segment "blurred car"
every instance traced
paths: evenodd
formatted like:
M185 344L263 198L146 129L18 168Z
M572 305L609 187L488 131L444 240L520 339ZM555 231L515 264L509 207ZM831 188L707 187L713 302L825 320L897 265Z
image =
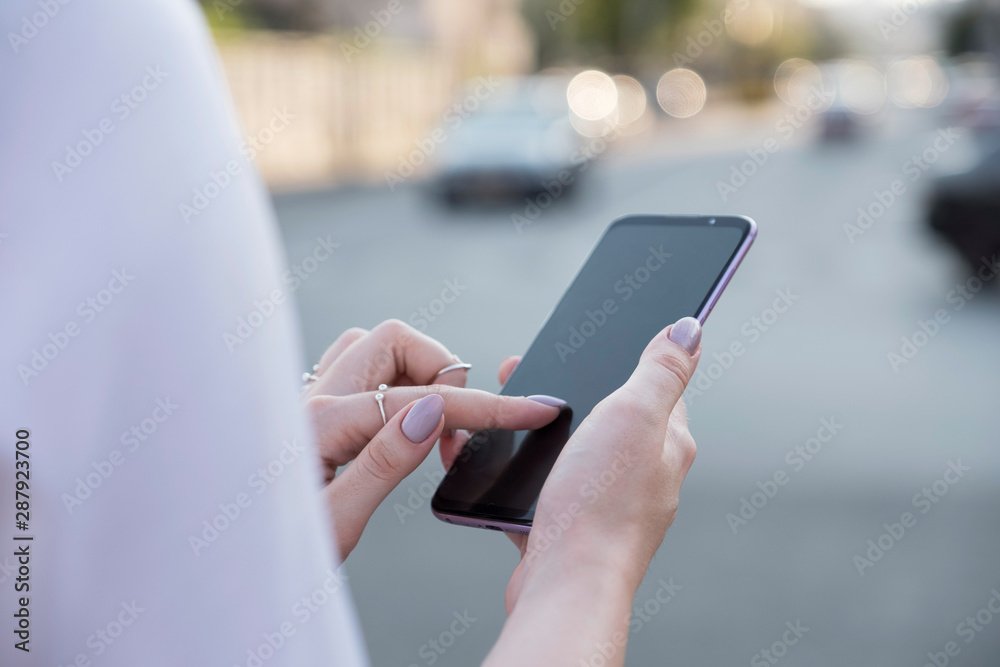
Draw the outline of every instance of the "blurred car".
M991 132L1000 129L1000 73L994 63L988 60L971 59L950 68L949 75L951 89L946 109L951 124L969 128L976 132L982 131Z
M828 107L819 113L821 139L825 141L846 141L856 139L861 133L863 129L858 115L837 99Z
M503 82L478 109L464 117L448 116L444 128L448 138L438 153L431 188L449 203L529 197L546 191L564 196L574 189L584 159L581 153L581 137L570 124L566 100L566 80L561 77L537 76Z
M972 169L962 173L939 176L932 184L929 206L929 223L931 228L957 250L972 268L977 268L982 262L982 258L991 259L994 254L1000 254L1000 137L994 135L991 143L993 147Z
M875 100L871 99L870 90L865 90L865 83L871 85L871 81L858 80L857 72L870 78L873 74L872 70L855 61L835 61L819 65L823 83L816 89L826 96L826 105L816 114L819 122L821 140L833 142L854 140L864 133L866 124L858 110L858 102L867 103L875 108Z

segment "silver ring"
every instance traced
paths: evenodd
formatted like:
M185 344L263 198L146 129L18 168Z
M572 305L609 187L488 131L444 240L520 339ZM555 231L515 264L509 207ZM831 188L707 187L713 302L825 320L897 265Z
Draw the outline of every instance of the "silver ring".
M317 364L312 367L312 372L306 372L302 374L302 381L306 384L313 382L318 380L320 378L315 374L319 369L319 365Z
M442 369L436 373L434 377L435 379L441 375L452 370L463 369L467 370L471 368L473 364L467 363L459 362L447 366Z
M379 392L375 394L375 400L377 401L383 422L383 425L386 425L387 421L383 401L385 397L383 392L387 390L389 386L385 384L380 384L378 387Z

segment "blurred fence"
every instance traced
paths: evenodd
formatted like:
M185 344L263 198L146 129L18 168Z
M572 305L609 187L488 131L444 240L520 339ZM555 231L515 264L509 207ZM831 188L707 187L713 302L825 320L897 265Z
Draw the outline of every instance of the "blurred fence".
M259 143L256 162L270 185L279 188L299 187L339 180L376 178L395 167L401 155L412 149L413 142L437 122L461 83L462 75L452 62L429 47L404 45L346 56L341 49L341 41L335 37L266 32L248 32L218 38L218 47L245 133ZM293 117L284 126L271 120L285 110Z

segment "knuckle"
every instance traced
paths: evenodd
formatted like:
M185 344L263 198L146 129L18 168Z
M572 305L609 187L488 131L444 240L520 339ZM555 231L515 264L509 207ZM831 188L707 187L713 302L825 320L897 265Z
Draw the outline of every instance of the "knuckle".
M668 390L679 396L687 385L691 376L691 369L688 363L669 351L658 351L652 355L653 365L662 381Z
M694 463L697 453L697 447L696 442L690 434L687 433L677 439L676 446L678 451L685 471L689 469Z
M509 397L496 396L497 397L491 397L486 406L485 423L485 428L502 428L508 421L507 416L510 412L511 400Z
M410 329L408 325L401 320L393 318L384 321L375 327L374 331L376 331L380 334L388 337L392 339L399 338L407 335Z
M305 401L305 408L308 415L313 422L317 422L326 416L334 408L337 401L335 397L327 395L317 395L309 398Z
M448 385L433 383L435 384L423 385L424 395L437 394L446 394L455 388Z
M382 482L393 482L401 478L402 462L399 456L388 447L382 444L373 442L364 450L363 454L356 459L356 465L359 465L364 475Z
M342 332L338 338L338 342L343 341L353 341L363 336L368 333L365 329L358 327L352 327Z

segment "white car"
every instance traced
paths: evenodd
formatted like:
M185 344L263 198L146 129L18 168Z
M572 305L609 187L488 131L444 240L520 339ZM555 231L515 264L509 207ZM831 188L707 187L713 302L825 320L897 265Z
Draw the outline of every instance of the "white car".
M566 99L566 80L562 77L536 76L506 81L476 110L467 114L446 114L443 128L447 137L437 156L432 186L450 203L465 201L529 196L546 191L564 194L573 189L582 162L581 137L570 124Z

